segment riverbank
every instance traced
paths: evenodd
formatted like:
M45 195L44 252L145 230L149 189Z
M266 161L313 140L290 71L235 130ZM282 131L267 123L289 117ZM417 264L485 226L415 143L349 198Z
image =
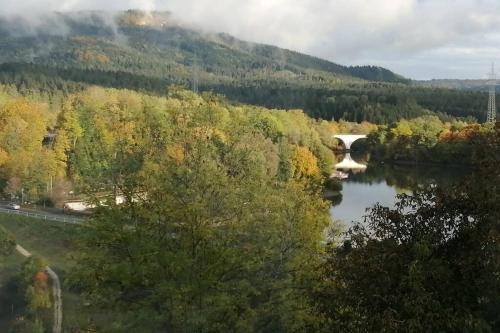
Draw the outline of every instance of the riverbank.
M404 160L382 159L378 159L372 156L370 163L384 164L388 164L406 166L421 166L444 167L467 168L469 169L478 167L474 164L468 163L457 163L441 161L419 160Z

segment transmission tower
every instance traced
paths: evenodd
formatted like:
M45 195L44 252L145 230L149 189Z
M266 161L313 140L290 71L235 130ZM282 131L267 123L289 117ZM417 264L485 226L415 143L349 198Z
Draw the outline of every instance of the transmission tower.
M494 68L494 64L492 62L491 72L489 75L489 86L490 84L489 94L488 107L487 120L485 121L494 123L496 120L496 76Z

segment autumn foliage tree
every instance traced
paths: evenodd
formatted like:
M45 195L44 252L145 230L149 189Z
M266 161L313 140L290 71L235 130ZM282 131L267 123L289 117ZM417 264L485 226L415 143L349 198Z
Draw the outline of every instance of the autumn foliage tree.
M495 332L500 329L500 281L498 277L500 270L500 212L498 208L498 184L500 180L500 173L496 172L500 150L500 125L488 133L485 144L478 147L477 160L478 169L475 174L450 190L435 186L417 191L411 195L401 195L394 209L377 205L373 207L364 222L351 228L342 246L332 245L323 266L323 287L313 294L319 309L327 320L327 331L334 332Z
M285 111L271 111L250 107L244 109L213 101L210 95L200 96L180 90L175 90L175 98L164 99L135 95L125 100L123 91L111 91L106 94L106 103L95 99L100 92L80 96L75 104L82 120L91 118L93 122L83 122L83 137L77 141L76 151L87 149L75 162L77 168L84 163L98 169L88 175L80 168L82 179L92 175L97 179L104 180L122 193L127 201L118 207L110 199L107 206L100 208L83 233L76 268L71 277L73 288L83 291L91 304L108 309L118 309L123 315L115 319L117 330L191 332L278 332L305 331L319 324L304 291L312 280L321 250L322 231L329 223L327 205L310 183L319 181L318 158L307 148L322 144L303 113L295 112L289 115L299 121L288 129L279 122L291 121ZM282 167L285 163L298 172L286 174Z

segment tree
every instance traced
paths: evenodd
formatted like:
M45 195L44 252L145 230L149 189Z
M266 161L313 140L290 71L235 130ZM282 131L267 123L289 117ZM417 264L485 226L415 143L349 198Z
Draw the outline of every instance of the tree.
M331 246L328 258L323 267L323 287L313 295L318 301L318 307L328 320L328 330L341 332L349 331L418 332L432 331L449 332L491 332L500 330L500 281L498 277L500 270L500 215L496 185L500 180L500 174L495 172L500 145L500 130L490 136L489 144L482 147L485 153L480 163L480 171L471 179L450 191L436 187L418 191L413 195L400 195L396 208L392 209L376 205L365 220L365 225L357 225L350 230L343 246Z
M177 124L175 136L163 138L170 142L163 149L168 153L155 153L147 157L138 172L129 169L121 174L117 185L128 200L119 206L102 207L83 233L78 264L72 275L72 285L84 291L95 306L120 309L125 315L115 320L120 330L129 330L187 332L199 331L214 332L285 332L302 331L315 324L312 308L304 292L313 277L323 229L328 223L327 207L318 193L311 191L307 183L292 178L277 182L278 151L271 140L259 134L249 134L222 142L215 136L200 135L198 123L191 124L187 120L190 109L181 110L183 122ZM268 158L275 154L275 163Z
M22 182L20 178L18 177L11 177L7 182L7 184L4 190L5 193L10 195L12 199L14 197L15 197L21 192L22 188Z
M292 162L295 167L295 173L298 177L303 176L318 176L320 172L318 165L318 161L316 157L311 153L307 147L295 146L293 147Z

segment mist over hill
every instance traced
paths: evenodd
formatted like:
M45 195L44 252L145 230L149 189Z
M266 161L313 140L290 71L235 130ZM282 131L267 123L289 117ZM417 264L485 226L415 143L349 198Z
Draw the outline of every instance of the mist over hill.
M166 87L173 84L188 87L195 91L214 91L225 95L233 101L279 108L301 108L313 117L382 123L429 114L481 119L483 95L479 93L463 97L460 93L447 91L444 97L434 90L411 86L408 80L384 68L373 66L345 66L315 57L269 45L246 42L224 33L209 32L187 24L170 12L146 12L135 10L122 12L89 11L41 14L36 16L0 17L0 83L13 84L22 91L35 89L50 95L55 91L70 92L92 85L125 88L162 94L166 93Z
M2 48L0 52L0 62L27 62L44 65L112 70L121 70L132 73L159 76L171 73L186 77L192 76L192 67L196 67L201 81L220 80L229 80L233 77L272 71L278 75L305 77L313 70L324 80L332 80L338 77L350 77L374 81L407 82L404 78L384 68L369 66L347 67L314 57L268 45L245 42L223 33L206 32L193 27L185 26L169 12L159 12L147 13L133 10L122 13L95 12L53 13L34 18L25 17L5 18L0 19L0 37L2 41Z

